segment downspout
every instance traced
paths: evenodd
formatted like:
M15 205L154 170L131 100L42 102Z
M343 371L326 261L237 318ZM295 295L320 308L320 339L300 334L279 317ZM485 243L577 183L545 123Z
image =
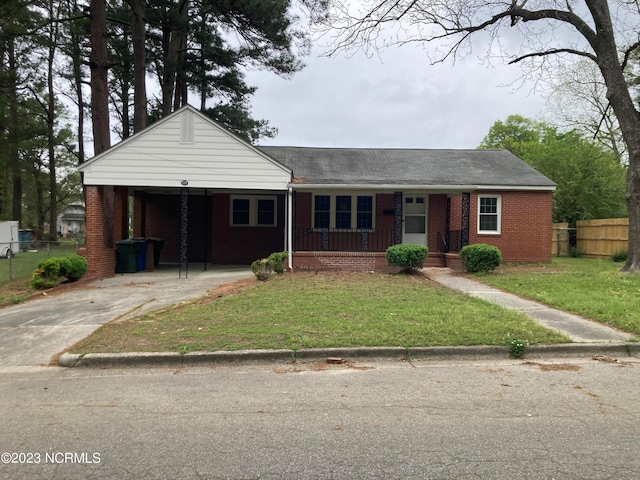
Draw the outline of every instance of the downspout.
M288 187L287 204L287 249L288 267L289 271L292 271L292 260L293 238L292 230L293 206L293 191L292 187Z

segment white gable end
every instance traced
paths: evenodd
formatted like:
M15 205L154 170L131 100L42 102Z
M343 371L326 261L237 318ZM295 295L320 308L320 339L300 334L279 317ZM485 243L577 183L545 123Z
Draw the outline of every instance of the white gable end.
M91 160L80 167L84 174L84 184L89 185L104 185L142 187L180 187L186 182L190 188L273 190L286 190L291 178L291 171L216 124L191 107L185 107Z

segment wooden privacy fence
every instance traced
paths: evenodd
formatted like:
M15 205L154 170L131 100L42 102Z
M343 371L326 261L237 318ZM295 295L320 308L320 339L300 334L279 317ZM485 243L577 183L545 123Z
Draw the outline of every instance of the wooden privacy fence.
M576 227L577 247L585 256L593 258L608 258L613 254L622 250L626 251L628 247L628 218L616 218L614 219L603 219L578 221Z
M626 251L628 247L628 218L617 218L613 219L603 219L578 221L575 229L569 228L568 223L555 223L552 227L552 256L567 256L571 247L571 233L575 231L575 246L585 257L603 259L608 258L615 253L622 250Z

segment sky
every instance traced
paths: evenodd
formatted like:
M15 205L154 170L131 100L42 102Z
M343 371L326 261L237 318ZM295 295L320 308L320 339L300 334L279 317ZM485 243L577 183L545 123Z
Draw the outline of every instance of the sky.
M505 120L511 113L539 119L545 112L545 99L529 84L516 88L508 85L522 77L519 65L506 65L495 59L489 66L473 55L451 62L431 65L423 48L416 44L390 48L371 58L359 51L350 58L340 55L329 58L322 56L323 48L315 45L310 56L304 58L307 67L286 80L268 72L248 72L247 84L259 87L251 101L253 118L266 120L280 132L274 139L260 139L259 145L284 145L289 146L375 148L444 148L461 149L476 148L496 120Z

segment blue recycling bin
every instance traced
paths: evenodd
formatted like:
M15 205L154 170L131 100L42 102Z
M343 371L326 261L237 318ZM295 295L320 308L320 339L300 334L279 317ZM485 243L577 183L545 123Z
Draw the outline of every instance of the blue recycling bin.
M33 230L21 229L19 231L19 237L20 251L26 251L30 249L32 240Z
M133 240L137 243L137 271L144 271L146 268L146 254L148 246L148 242L147 239L137 238Z

